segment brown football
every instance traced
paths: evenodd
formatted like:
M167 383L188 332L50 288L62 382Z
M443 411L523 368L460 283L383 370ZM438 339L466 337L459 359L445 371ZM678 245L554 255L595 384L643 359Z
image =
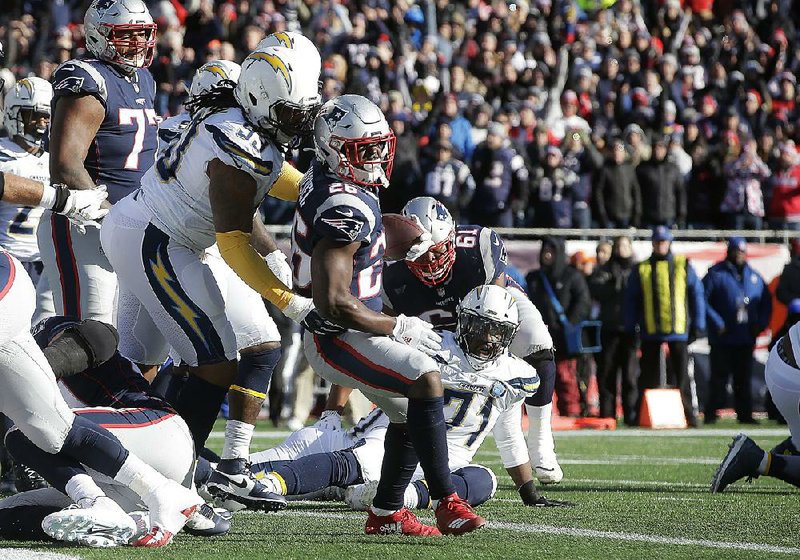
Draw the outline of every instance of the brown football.
M386 246L384 256L384 260L402 260L424 230L412 219L399 214L391 213L382 214L382 219L385 231L386 241Z

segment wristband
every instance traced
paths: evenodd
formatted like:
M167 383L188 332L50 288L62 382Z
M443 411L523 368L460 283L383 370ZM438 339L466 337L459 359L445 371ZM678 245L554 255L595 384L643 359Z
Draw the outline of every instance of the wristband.
M53 185L45 185L43 189L43 193L40 206L50 209L54 212L59 213L63 211L65 207L70 194L68 187L64 184L55 184Z
M524 504L528 506L534 505L540 497L536 488L534 481L530 480L518 489L518 492Z

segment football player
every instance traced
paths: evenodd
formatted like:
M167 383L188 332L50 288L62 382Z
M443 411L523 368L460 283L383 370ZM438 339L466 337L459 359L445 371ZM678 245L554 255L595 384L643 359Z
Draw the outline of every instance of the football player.
M392 421L387 429L380 482L365 528L367 534L397 533L415 535L459 534L480 528L486 522L456 493L449 474L443 404L443 391L437 362L424 352L438 349L441 338L433 331L432 326L419 318L402 315L392 317L382 313L381 281L385 240L377 190L388 186L394 160L395 138L379 108L363 96L347 95L326 102L314 124L315 160L303 179L292 231L292 261L295 288L300 294L312 296L316 309L304 319L303 347L309 363L318 375L343 387L357 388L386 412ZM419 462L423 467L436 507L437 528L423 524L403 505L403 492Z
M3 112L3 123L8 136L0 139L0 170L49 184L49 156L42 143L49 125L52 88L49 82L37 77L20 79L6 94ZM39 221L44 209L36 206L19 206L0 202L0 245L22 262L37 289L37 310L33 319L37 322L42 317L54 314L52 293L46 279L42 277L43 270L36 235Z
M202 502L195 492L167 479L126 449L112 434L88 420L74 414L61 396L51 367L30 333L30 321L35 305L35 292L31 281L17 259L0 250L0 349L0 411L13 421L17 429L10 438L18 440L16 448L39 449L47 454L52 484L65 492L78 507L51 514L49 528L58 539L87 544L101 543L107 546L127 543L135 530L135 524L114 501L106 496L86 472L84 465L128 487L144 500L153 516L153 529L136 542L143 546L162 546L168 544ZM29 459L22 455L19 460L25 462Z
M459 305L456 332L443 331L442 349L433 356L441 364L442 382L445 388L445 415L448 426L447 439L452 476L459 495L473 505L479 505L493 496L496 489L496 480L490 469L471 463L487 434L492 432L504 465L515 484L524 503L530 506L557 506L565 503L543 498L536 490L524 438L520 426L521 402L537 390L539 382L536 372L530 365L508 353L508 348L519 326L517 307L513 297L506 289L488 284L471 290ZM255 472L265 472L264 481L278 491L290 494L313 493L327 486L349 487L344 497L355 509L367 509L375 495L388 419L380 409L376 409L349 431L342 430L337 413L328 411L317 425L294 434L276 448L251 456ZM429 496L421 469L416 469L414 481L405 491L404 504L407 508L429 507Z
M165 401L149 393L149 384L130 362L116 352L118 336L114 327L95 321L56 316L40 322L33 328L33 336L52 369L62 395L75 414L107 428L131 451L166 477L179 483L190 485L194 468L194 450L190 434L184 422ZM72 502L60 488L49 488L40 492L26 492L0 502L0 537L27 540L41 540L47 536L42 527L42 522L49 514L69 506ZM59 476L51 471L51 456L36 447L13 431L9 438L9 447L16 456L24 456L29 466L58 485ZM227 533L230 523L205 504L188 518L187 532L199 535L214 535ZM89 474L97 481L98 486L129 514L147 508L130 489L89 470ZM149 521L140 516L134 520L143 534L151 529ZM148 521L139 526L138 520Z
M100 183L108 186L108 203L113 204L137 188L143 174L154 162L158 118L154 109L155 83L147 68L152 61L156 45L156 26L143 0L94 0L85 14L84 23L87 50L94 58L69 60L58 67L52 78L54 93L49 147L51 180L74 189L89 189ZM111 324L116 290L116 279L111 266L101 250L98 228L77 231L64 217L45 212L37 234L47 277L54 295L56 312L61 315L96 319Z
M800 403L800 322L790 327L788 333L779 339L770 352L765 368L765 379L767 387L775 405L786 420L791 436L779 444L769 452L763 450L750 438L742 433L735 436L728 452L712 479L711 493L722 492L731 484L746 477L750 480L763 475L777 478L800 488Z
M234 421L227 424L223 459L208 486L221 494L231 493L251 507L269 510L284 507L285 499L265 491L248 470L247 460L255 419L280 352L278 331L260 300L262 295L298 323L311 307L311 301L290 292L291 270L254 209L281 184L285 148L299 135L309 133L319 105L318 66L307 60L318 53L272 46L247 56L236 87L216 87L191 101L193 115L188 126L161 150L156 164L143 177L140 190L116 204L105 221L101 235L103 248L119 277L120 287L118 324L122 335L121 353L138 364L161 365L170 347L192 372L174 405L192 431L196 451L202 450L229 386L242 397L234 400ZM215 243L224 262L207 255ZM245 366L237 370L237 350L248 349L239 362ZM242 309L236 313L229 313L235 305Z

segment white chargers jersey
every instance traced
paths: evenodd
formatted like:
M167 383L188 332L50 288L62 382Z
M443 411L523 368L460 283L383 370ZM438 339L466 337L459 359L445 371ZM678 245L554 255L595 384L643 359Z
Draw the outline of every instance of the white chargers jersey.
M41 260L37 240L36 232L44 209L40 207L21 207L0 201L0 245L22 262L31 262ZM49 154L45 152L38 156L29 153L9 138L0 138L0 171L11 173L49 185L50 181L49 168Z
M445 390L445 407L444 414L448 427L447 437L451 471L470 464L489 431L492 431L504 466L508 468L526 463L529 459L527 447L521 427L521 405L524 399L537 391L540 381L535 369L523 360L506 353L484 369L477 370L470 364L451 331L442 331L442 348L434 357L440 366L442 380Z
M157 159L163 156L165 150L173 140L175 140L188 126L191 121L191 116L187 113L181 113L181 114L165 119L159 123L157 132L158 140L158 144L156 158Z
M152 216L151 222L180 244L195 250L203 250L215 244L215 232L209 194L208 163L214 159L245 172L255 180L257 188L252 207L254 213L280 173L285 158L273 143L256 132L246 119L239 108L229 108L203 118L207 111L197 113L183 130L159 151L155 165L149 169L143 178L136 200L147 208Z

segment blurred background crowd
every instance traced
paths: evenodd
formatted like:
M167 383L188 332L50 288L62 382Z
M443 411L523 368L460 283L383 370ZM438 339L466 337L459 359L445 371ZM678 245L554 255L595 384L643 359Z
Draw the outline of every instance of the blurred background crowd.
M159 26L159 51L151 68L158 86L157 109L163 117L180 112L194 70L209 59L242 60L268 32L300 30L315 41L324 58L323 89L325 99L345 92L365 94L383 108L399 138L392 187L381 194L385 211L396 211L410 198L424 193L442 200L459 221L491 226L584 227L672 226L695 228L800 229L800 161L795 143L800 144L800 111L796 75L800 62L797 24L800 1L791 0L394 0L153 0L147 2ZM58 64L83 52L82 19L88 0L17 0L2 2L0 37L7 49L6 88L18 77L36 75L48 79ZM273 223L287 223L292 211L277 205L266 216ZM297 157L301 169L308 159L301 153Z

